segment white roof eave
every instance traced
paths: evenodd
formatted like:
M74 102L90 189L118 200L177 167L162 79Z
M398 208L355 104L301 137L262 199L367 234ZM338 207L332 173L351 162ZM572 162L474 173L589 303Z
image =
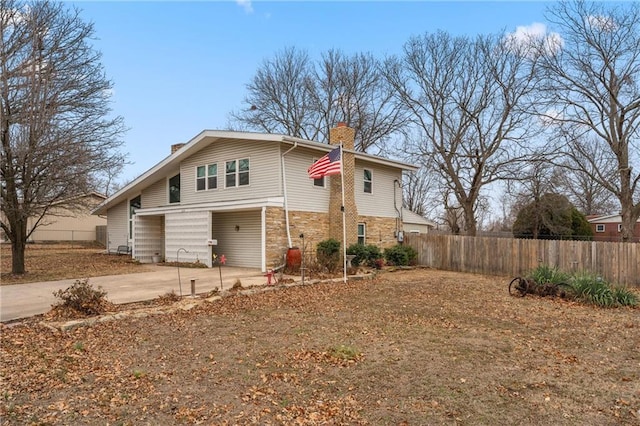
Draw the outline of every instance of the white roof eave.
M158 177L171 171L184 159L199 151L203 144L208 144L218 139L235 139L284 143L302 146L327 152L334 148L329 144L291 137L280 134L272 134L249 132L223 131L213 130L204 130L187 142L180 148L146 171L112 195L94 209L91 214L97 215L106 214L107 209L128 199L131 195L136 194L156 181ZM387 166L394 167L409 171L415 171L419 169L412 165L359 152L349 151L354 153L356 158Z

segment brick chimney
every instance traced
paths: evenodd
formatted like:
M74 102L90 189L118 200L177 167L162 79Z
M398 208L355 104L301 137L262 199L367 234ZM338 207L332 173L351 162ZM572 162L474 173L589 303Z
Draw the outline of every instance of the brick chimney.
M175 154L174 153L185 145L185 143L179 143L171 145L171 154Z
M354 150L355 129L347 127L345 123L341 122L334 128L330 129L330 145L343 145L343 162L345 207L347 246L357 242L357 226L358 214L355 199L354 188L355 190L354 158L354 154L350 152L345 152L344 150ZM342 243L343 237L342 218L342 213L341 209L342 203L342 184L340 175L332 175L330 179L329 229L329 237L338 240Z

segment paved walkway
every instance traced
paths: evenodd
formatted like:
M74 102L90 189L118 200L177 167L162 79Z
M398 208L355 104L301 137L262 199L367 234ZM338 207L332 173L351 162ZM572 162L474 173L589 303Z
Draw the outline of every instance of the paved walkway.
M118 304L154 299L173 290L176 294L191 295L191 280L195 278L195 290L197 294L206 293L216 288L220 289L220 277L218 268L180 268L165 266L150 265L153 271L121 275L114 275L90 278L89 283L96 287L101 286L107 293L107 298L112 302ZM65 289L75 282L75 278L57 281L0 286L0 321L3 322L28 317L49 311L52 305L58 301L53 295L54 291ZM239 279L243 287L267 284L267 279L259 269L228 267L224 266L222 270L222 278L223 290L229 290Z

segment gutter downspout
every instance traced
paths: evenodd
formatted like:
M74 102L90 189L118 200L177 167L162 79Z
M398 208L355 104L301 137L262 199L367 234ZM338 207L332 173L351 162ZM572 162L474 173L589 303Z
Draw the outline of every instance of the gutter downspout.
M396 224L396 237L398 236L399 228L400 230L399 221L401 224L402 220L402 216L401 209L400 211L397 207L396 184L399 188L400 187L400 183L397 178L396 180L395 178L393 188L394 186L394 194L393 192L394 198L394 209L395 209L397 213Z
M287 191L286 178L285 157L287 154L297 147L298 142L294 140L294 145L289 149L281 155L281 162L283 182L284 204L285 213L286 229L288 245L288 248L292 248L292 244L290 232L289 217L288 204Z

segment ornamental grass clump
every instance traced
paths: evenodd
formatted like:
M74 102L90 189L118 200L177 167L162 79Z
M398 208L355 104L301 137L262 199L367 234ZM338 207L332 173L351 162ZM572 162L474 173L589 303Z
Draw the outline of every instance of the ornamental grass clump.
M593 304L602 307L629 306L637 306L638 302L638 298L634 293L627 289L622 287L612 287L607 281L591 273L586 272L575 275L572 279L570 283L575 295L575 298L583 302Z
M541 285L546 284L556 284L569 283L570 275L557 269L557 268L546 265L540 265L529 273L528 277L536 282L536 283Z

